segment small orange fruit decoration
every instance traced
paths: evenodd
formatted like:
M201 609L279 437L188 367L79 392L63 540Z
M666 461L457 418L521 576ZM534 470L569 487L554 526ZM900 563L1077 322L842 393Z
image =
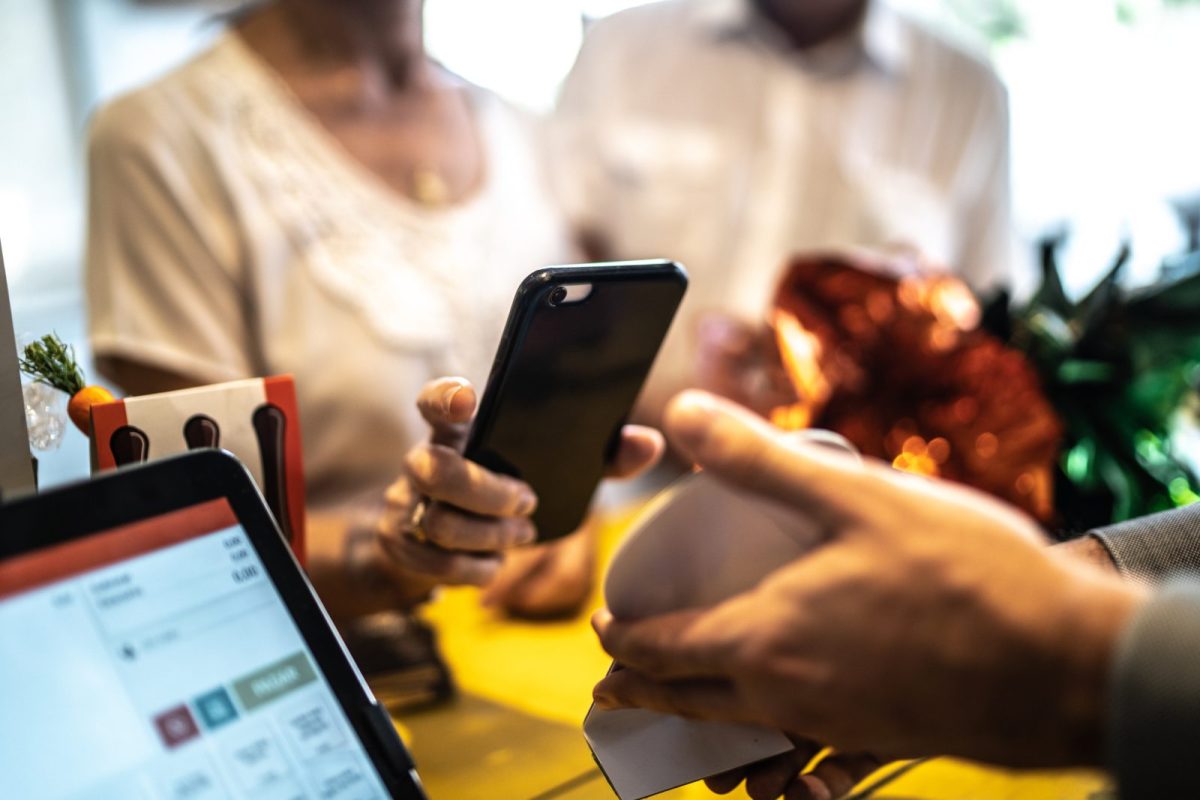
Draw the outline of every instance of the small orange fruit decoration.
M65 344L54 334L48 334L26 346L20 359L20 370L36 381L50 386L66 393L70 399L68 403L68 415L77 428L86 435L90 435L91 420L90 413L93 404L114 401L114 396L107 389L94 385L86 385L83 374L75 358L74 348Z
M799 399L795 404L775 409L771 420L785 429L821 426L842 434L866 455L882 458L902 470L968 484L1019 506L1044 523L1053 518L1053 471L1058 455L1062 424L1041 390L1036 373L1025 357L978 328L981 309L966 285L952 276L921 271L913 261L870 260L862 256L818 255L799 256L789 263L774 300L772 321L784 366Z

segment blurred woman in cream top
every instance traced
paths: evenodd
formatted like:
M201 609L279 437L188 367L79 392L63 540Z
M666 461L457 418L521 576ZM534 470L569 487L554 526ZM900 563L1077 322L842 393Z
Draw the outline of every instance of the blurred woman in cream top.
M283 0L252 10L205 53L154 83L115 101L98 113L91 130L87 280L91 339L100 369L132 394L285 372L295 375L303 432L309 502L317 515L381 495L400 470L405 451L429 435L414 403L423 384L438 375L462 375L483 384L515 289L525 274L540 266L573 260L567 229L545 188L533 132L527 121L491 94L459 80L426 57L420 42L421 3L415 0L346 4L317 0Z
M463 375L483 383L510 303L520 279L538 266L570 260L566 231L542 187L528 128L496 98L471 87L461 87L476 118L486 167L478 186L459 202L409 198L358 163L297 101L276 75L232 32L210 51L162 80L101 110L91 132L88 280L92 345L101 362L121 359L179 374L201 384L281 372L295 375L301 406L310 501L317 506L336 504L368 489L382 489L394 478L397 454L427 434L412 402L427 379L442 375Z

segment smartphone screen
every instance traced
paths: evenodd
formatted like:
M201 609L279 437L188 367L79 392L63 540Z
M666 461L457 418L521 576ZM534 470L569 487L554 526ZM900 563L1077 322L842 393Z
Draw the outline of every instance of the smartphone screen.
M519 288L466 449L466 457L494 471L519 477L531 485L540 500L533 517L541 541L573 532L584 520L592 497L619 442L620 430L632 409L686 289L686 272L674 262L658 261L553 267L535 272Z

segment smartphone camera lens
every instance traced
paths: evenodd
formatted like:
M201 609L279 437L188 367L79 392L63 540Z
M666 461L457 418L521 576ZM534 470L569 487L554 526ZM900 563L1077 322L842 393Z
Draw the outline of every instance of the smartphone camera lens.
M568 292L564 286L556 286L550 293L548 297L548 304L553 307L560 305L567 298Z

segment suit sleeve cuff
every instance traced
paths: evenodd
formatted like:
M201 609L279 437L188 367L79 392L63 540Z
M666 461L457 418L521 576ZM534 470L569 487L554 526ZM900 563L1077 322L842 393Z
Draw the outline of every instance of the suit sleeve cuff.
M1173 574L1186 573L1200 576L1200 504L1186 507L1124 522L1091 531L1090 535L1095 536L1106 548L1118 570L1123 576L1153 583L1160 583Z
M1192 578L1172 581L1139 612L1122 637L1113 671L1108 738L1109 763L1116 777L1122 800L1144 800L1175 797L1200 797L1200 769L1196 768L1196 745L1200 737L1200 581Z

